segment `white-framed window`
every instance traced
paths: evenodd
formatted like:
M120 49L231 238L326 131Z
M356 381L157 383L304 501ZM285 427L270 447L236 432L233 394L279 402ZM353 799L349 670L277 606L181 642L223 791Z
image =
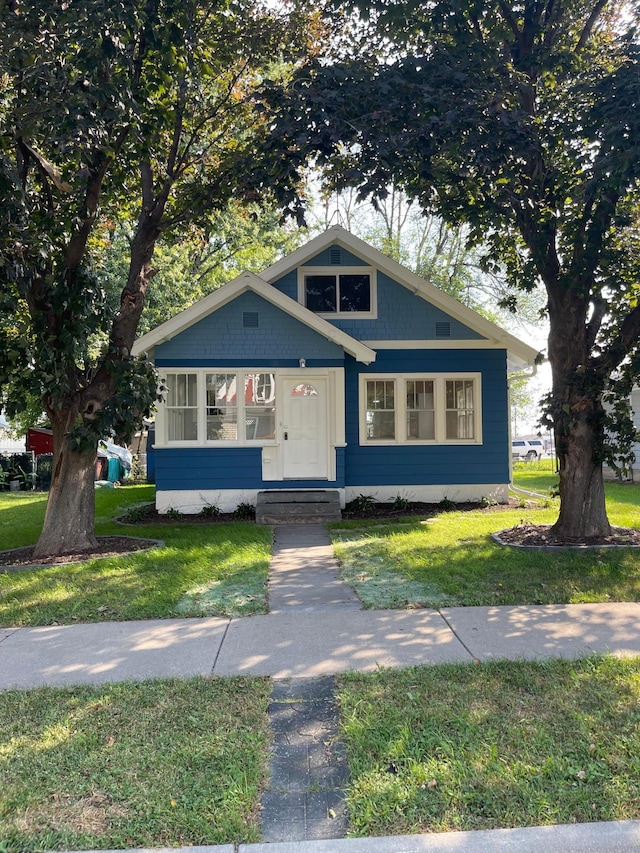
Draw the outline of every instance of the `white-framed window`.
M206 402L206 441L235 441L238 437L238 412L237 373L206 373L205 378Z
M374 268L362 266L344 267L300 267L298 271L298 288L299 302L318 315L328 318L342 317L375 318L377 314L377 305L376 272Z
M435 441L435 379L407 379L404 385L406 400L406 430L405 435L407 441L418 441L422 440Z
M164 406L164 416L159 412L158 424L164 423L157 436L158 443L177 444L262 444L275 442L276 382L274 373L251 370L216 371L209 369L179 371L174 369L163 374L167 390Z
M198 441L198 374L191 372L170 372L164 375L167 389L166 403L167 421L167 440L172 442Z
M395 381L390 379L373 379L366 382L366 430L367 440L395 440L396 434L396 428Z
M257 440L266 441L275 439L276 417L276 390L275 375L271 373L244 373L245 426L245 437L247 441Z
M481 378L479 373L422 375L417 373L396 375L361 375L359 392L360 408L360 443L364 445L383 444L478 444L482 442L481 418Z
M450 379L445 381L446 419L446 440L465 439L474 440L475 434L474 379Z

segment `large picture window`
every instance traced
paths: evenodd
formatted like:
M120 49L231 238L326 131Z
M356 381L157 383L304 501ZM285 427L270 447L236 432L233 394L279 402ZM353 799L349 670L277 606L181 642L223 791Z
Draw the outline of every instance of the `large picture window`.
M360 405L361 416L360 439L362 444L435 443L481 443L481 414L479 409L480 391L480 374L470 374L457 376L404 374L399 376L361 376Z
M336 316L350 316L356 315L371 317L375 316L375 272L371 269L354 267L337 269L325 268L304 268L300 269L300 301L310 310L317 314Z
M215 443L234 443L269 442L275 440L276 383L274 374L240 370L229 372L215 372L201 370L188 372L169 372L164 376L167 389L164 422L159 440L170 443L195 442L200 444Z

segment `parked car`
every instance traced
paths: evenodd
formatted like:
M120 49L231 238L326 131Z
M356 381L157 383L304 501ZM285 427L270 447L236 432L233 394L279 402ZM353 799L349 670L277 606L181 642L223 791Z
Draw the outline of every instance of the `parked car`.
M544 444L542 440L538 439L515 439L511 441L512 449L512 458L517 459L530 459L528 460L540 459L544 451Z

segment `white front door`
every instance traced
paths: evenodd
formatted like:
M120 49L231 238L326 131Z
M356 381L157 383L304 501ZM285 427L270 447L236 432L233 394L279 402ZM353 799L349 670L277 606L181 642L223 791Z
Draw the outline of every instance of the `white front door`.
M328 464L327 425L328 421L327 402L327 379L323 377L303 377L283 379L283 395L284 399L282 428L283 432L283 475L285 479L325 479L328 475Z

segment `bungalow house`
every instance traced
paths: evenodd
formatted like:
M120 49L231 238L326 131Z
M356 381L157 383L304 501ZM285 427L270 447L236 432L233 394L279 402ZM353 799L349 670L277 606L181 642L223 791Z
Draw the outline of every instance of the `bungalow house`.
M142 337L135 343L134 354L147 353L155 362L168 391L157 412L154 449L158 509L196 513L208 504L230 512L240 503L255 503L259 493L329 491L343 504L362 494L386 501L399 497L419 501L506 500L510 473L508 376L532 371L537 351L461 304L340 227L333 227L258 275L246 272Z

